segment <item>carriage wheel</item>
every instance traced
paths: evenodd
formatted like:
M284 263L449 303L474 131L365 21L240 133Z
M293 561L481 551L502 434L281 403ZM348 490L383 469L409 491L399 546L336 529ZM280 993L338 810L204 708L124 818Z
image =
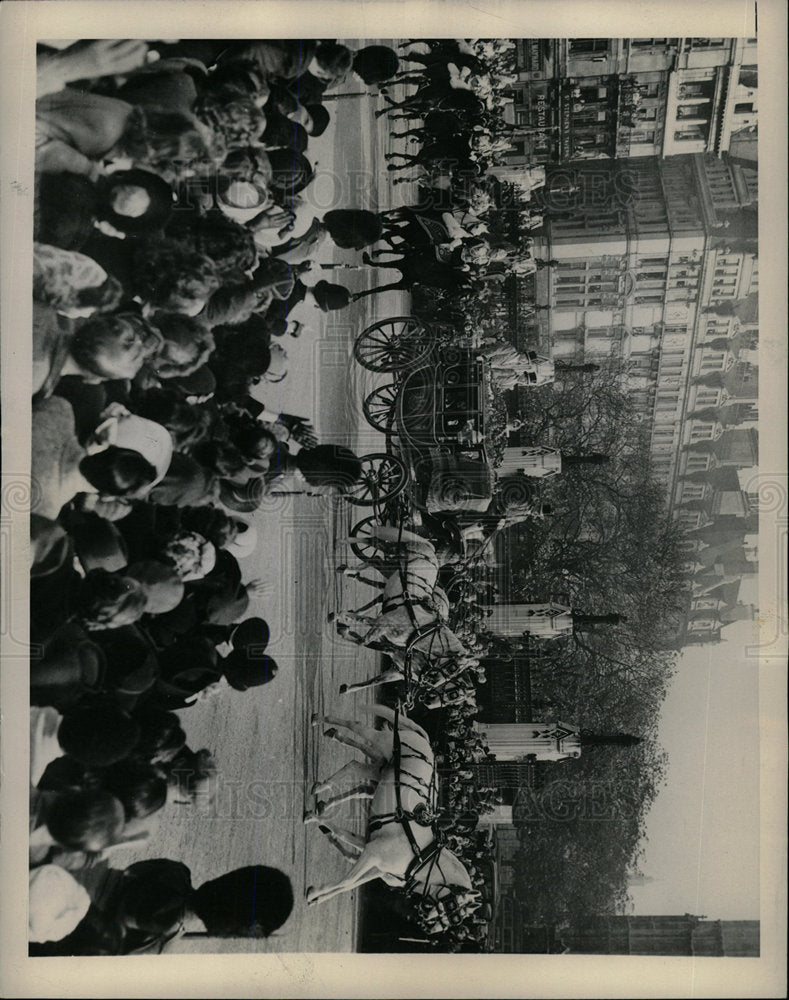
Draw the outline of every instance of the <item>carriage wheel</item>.
M393 372L402 370L417 364L429 354L433 346L434 340L433 336L420 320L412 317L398 317L381 321L366 328L359 336L354 345L354 356L358 363L370 371L383 372Z
M359 560L366 563L370 563L378 551L378 545L370 539L370 530L373 525L378 524L378 518L374 515L370 515L353 525L349 535L358 541L351 542L351 549Z
M394 415L394 409L399 389L395 383L390 383L376 389L367 396L363 404L363 412L366 419L373 428L385 433L390 430Z
M370 506L388 501L402 492L408 481L408 473L405 464L397 457L383 453L375 453L361 457L362 471L358 481L345 492L345 496L349 503L359 506Z

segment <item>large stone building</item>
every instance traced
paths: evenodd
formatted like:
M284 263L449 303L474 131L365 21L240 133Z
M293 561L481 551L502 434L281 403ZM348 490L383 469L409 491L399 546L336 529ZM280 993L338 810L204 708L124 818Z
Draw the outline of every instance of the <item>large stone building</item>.
M627 384L640 416L650 431L653 474L665 485L667 504L688 536L689 565L706 546L733 542L753 528L758 502L758 269L756 169L749 164L701 153L692 155L559 165L547 171L545 225L535 241L535 253L551 264L540 269L535 280L540 341L551 343L554 358L580 363L616 357L627 365ZM709 629L699 627L682 633L688 641L716 640L728 621L743 617L749 604L733 601L730 586L727 592L724 618ZM694 581L693 600L710 598ZM550 196L556 178L563 193L561 201ZM731 584L730 574L718 572L719 586ZM747 469L750 485L738 482Z
M510 167L588 159L606 159L704 152L718 154L729 149L732 137L755 130L758 106L756 38L583 38L575 39L517 39L517 82L510 88L512 103L507 110L508 122L514 126L512 151L503 162Z

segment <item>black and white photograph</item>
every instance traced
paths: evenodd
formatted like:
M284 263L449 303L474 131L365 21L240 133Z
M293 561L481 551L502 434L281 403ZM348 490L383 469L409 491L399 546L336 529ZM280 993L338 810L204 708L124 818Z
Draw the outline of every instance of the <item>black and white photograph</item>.
M463 995L461 963L509 961L506 996L606 996L591 983L551 994L545 981L611 960L636 996L780 996L785 943L774 936L785 898L785 705L786 598L785 311L760 324L759 295L785 260L785 202L759 197L786 159L766 161L759 97L770 80L761 57L763 20L744 15L739 34L654 37L593 37L565 21L533 38L523 13L487 35L445 27L430 37L405 17L376 32L347 15L332 39L328 17L282 33L263 16L236 32L218 16L192 35L176 14L107 35L75 16L68 34L24 33L34 99L20 110L19 164L3 177L4 202L25 203L30 229L3 233L26 248L4 290L3 381L4 446L20 440L28 467L3 459L3 676L13 672L13 715L30 737L3 750L3 776L14 770L28 874L10 922L36 975L107 959L128 990L136 959L180 957L193 982L158 995L201 995L199 956L273 960L282 976L291 955L389 957L395 968L452 969L437 995ZM721 992L666 992L636 971L651 959L722 980ZM411 995L382 982L357 983L348 963L346 996ZM307 974L287 993L258 980L251 995L324 995ZM768 957L779 980L761 980Z

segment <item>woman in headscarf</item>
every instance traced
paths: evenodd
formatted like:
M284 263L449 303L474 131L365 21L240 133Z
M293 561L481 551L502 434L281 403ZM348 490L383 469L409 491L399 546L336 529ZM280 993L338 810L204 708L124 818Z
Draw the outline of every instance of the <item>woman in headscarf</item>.
M49 305L59 313L72 318L87 317L96 312L111 312L121 301L122 289L117 279L108 275L96 261L81 253L39 243L34 243L33 264L33 296L35 300Z
M153 485L158 475L157 468L143 453L123 444L107 443L90 452L77 440L73 410L65 399L54 396L34 405L32 424L32 454L31 469L34 486L30 511L54 520L64 505L82 493L119 497L135 496ZM120 440L133 442L126 434Z
M36 103L36 170L45 173L68 171L96 180L102 173L102 161L108 159L130 159L135 166L147 166L177 176L181 163L188 163L191 169L213 162L216 153L210 148L213 140L210 131L195 118L174 112L145 111L124 101L90 92L69 88L40 98Z

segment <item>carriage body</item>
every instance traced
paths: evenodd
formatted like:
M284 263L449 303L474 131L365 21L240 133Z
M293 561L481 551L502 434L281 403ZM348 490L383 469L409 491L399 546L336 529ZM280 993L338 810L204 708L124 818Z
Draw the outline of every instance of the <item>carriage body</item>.
M394 420L394 447L410 469L413 502L429 514L470 512L484 512L491 502L495 480L484 444L490 387L489 366L476 358L474 352L451 348L443 351L437 346L421 365L404 375L396 398Z

